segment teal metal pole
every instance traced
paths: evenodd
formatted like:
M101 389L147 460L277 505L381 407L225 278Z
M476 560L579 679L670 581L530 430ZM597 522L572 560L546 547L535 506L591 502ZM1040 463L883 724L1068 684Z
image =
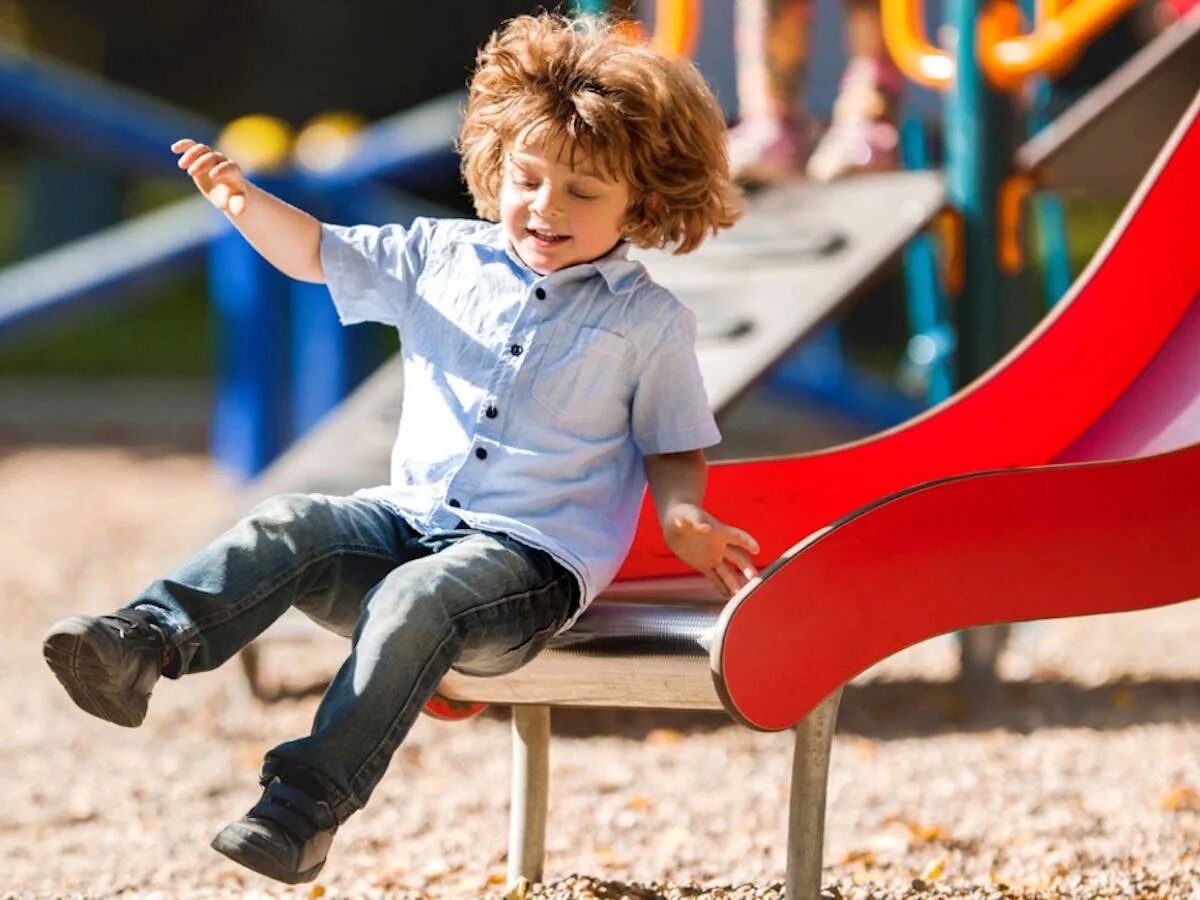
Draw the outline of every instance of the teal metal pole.
M975 53L976 26L983 0L946 0L946 25L951 34L957 73L952 87L944 94L946 175L949 200L962 214L964 230L965 280L964 294L959 299L959 355L960 383L967 383L994 361L1000 354L999 282L1000 276L997 254L997 188L1000 178L999 155L1003 141L997 131L996 102Z
M1072 280L1064 203L1059 196L1049 191L1039 191L1034 197L1033 206L1041 267L1044 304L1046 309L1052 308L1069 288ZM1026 122L1030 135L1036 134L1051 121L1051 106L1053 95L1053 85L1047 77L1039 77L1034 84L1032 106ZM1035 17L1031 4L1024 10L1031 19Z

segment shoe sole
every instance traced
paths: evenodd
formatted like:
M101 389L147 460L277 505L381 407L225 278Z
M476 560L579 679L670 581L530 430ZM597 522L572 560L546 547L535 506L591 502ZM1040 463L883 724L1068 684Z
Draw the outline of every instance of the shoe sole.
M287 884L297 884L315 880L325 865L325 860L308 869L299 872L282 868L266 849L259 846L256 842L253 835L241 834L226 835L227 829L219 833L212 841L210 847L235 862L262 875Z
M89 714L124 727L138 727L146 715L147 698L130 701L128 687L111 683L117 652L110 638L92 617L76 615L57 623L43 641L43 655L46 662L75 704Z

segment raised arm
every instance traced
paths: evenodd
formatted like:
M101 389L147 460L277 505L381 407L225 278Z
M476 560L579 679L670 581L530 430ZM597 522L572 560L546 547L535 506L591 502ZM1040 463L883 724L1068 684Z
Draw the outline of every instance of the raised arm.
M708 466L702 450L684 452L647 455L644 463L648 483L665 541L675 555L701 573L724 594L731 596L758 573L750 557L760 551L757 541L747 532L720 522L702 508Z
M320 259L320 224L317 219L263 190L249 181L237 164L218 151L189 139L182 139L171 145L171 151L180 154L178 165L192 177L198 189L215 207L223 212L246 239L267 261L288 276L301 281L321 283L325 281Z

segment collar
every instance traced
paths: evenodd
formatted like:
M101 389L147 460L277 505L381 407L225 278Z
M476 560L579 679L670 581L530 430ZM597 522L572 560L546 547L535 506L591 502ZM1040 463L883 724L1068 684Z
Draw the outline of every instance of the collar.
M528 273L531 281L543 279L552 284L567 284L585 280L595 274L599 274L613 294L623 294L633 291L646 275L644 267L639 263L628 259L629 243L623 239L606 255L590 262L577 264L545 275L535 272L527 267L511 248L501 223L480 223L486 226L461 235L461 241L479 246L483 246L506 256L509 261L523 273Z

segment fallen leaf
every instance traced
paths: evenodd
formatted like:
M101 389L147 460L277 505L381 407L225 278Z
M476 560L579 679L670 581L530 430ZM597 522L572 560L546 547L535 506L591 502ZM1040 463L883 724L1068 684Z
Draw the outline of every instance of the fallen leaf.
M325 896L326 890L324 886L318 884L310 888L308 895L311 898L319 898Z
M857 851L852 851L845 856L842 861L843 865L861 864L865 866L872 866L876 861L876 855L873 851L867 850L861 850Z
M942 840L946 837L946 833L943 828L936 826L926 826L916 822L906 821L905 824L913 838L919 843L930 843L935 841Z
M1161 807L1164 811L1173 812L1200 812L1200 792L1190 786L1177 786L1161 801Z
M625 804L627 809L634 810L645 810L653 807L653 799L645 795L635 794Z
M941 856L929 863L922 872L920 879L926 882L936 881L944 875L945 871L946 857Z

